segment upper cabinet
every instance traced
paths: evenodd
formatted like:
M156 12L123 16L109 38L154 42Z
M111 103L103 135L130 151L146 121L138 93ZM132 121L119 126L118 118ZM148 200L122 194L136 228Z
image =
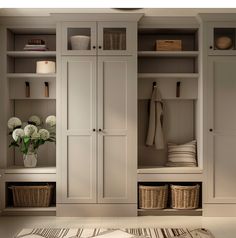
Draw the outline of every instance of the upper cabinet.
M62 41L62 54L65 55L133 55L136 50L136 45L131 38L137 34L136 29L136 23L130 22L67 22L62 25L63 38Z
M230 22L225 23L220 22L218 23L213 22L215 23L209 23L208 30L208 54L211 55L235 55L236 51L236 23Z

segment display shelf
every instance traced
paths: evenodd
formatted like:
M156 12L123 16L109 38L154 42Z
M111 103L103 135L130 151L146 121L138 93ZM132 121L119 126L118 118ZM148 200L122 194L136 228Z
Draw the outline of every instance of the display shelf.
M178 215L191 216L201 216L202 214L202 210L201 208L197 209L189 210L180 210L169 208L160 210L154 209L138 209L138 215L141 216L160 215L158 216L174 215L180 216Z
M33 58L40 57L56 57L56 51L9 51L7 52L7 56L8 56L16 58L25 58L29 57L30 58L35 57Z
M45 78L50 79L54 79L56 78L56 74L45 74L29 73L8 73L7 76L7 78L12 78L10 79L19 78L26 78L24 79L33 78L42 78L47 79Z
M155 167L147 166L141 167L141 165L138 169L138 173L141 174L154 174L159 173L163 174L174 173L180 174L184 173L189 174L187 173L194 174L201 174L203 172L202 169L203 168L195 167Z
M3 209L3 214L6 215L41 215L45 216L46 215L51 216L55 216L56 214L56 206L52 206L48 207L7 207Z
M198 57L199 53L198 51L138 51L138 56L141 57Z
M22 166L12 166L5 169L5 174L56 174L56 167L50 167L44 166L32 168L26 168Z
M196 79L200 76L199 75L198 73L139 73L138 76L139 79L152 78L156 79L159 78L182 78L180 79L187 78L192 78Z

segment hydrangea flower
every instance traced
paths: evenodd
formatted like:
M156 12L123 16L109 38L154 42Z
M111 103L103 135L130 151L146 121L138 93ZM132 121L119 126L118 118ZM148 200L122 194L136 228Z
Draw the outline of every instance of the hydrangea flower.
M56 124L56 117L53 115L51 115L47 117L45 121L47 126L50 127L54 127Z
M23 137L24 135L24 130L22 129L15 129L12 134L12 136L15 142L16 141L18 140L18 139Z
M21 127L22 123L20 119L16 117L13 117L9 119L8 122L8 128L11 130L13 130L17 127Z
M36 126L32 125L27 125L24 129L24 131L25 135L30 137L30 136L36 132L38 131L36 130L38 130Z
M36 140L40 138L40 134L38 132L34 132L31 136L32 141L33 140Z
M40 138L44 140L46 140L50 138L50 134L48 130L44 129L40 129L38 133L40 134Z
M37 126L41 125L41 119L36 115L32 115L31 117L30 115L29 121L28 119L29 123L33 122L32 123Z

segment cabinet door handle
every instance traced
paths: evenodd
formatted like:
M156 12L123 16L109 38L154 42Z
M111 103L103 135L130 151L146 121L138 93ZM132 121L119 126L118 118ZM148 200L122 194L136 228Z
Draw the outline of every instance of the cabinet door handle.
M95 130L97 129L93 128L93 132L97 131Z
M93 49L96 49L96 46L93 46Z
M99 46L99 49L102 49L102 46Z
M213 49L213 46L208 47L211 49Z
M208 130L211 132L214 130L211 128Z
M103 129L99 128L99 132L102 132L102 130Z

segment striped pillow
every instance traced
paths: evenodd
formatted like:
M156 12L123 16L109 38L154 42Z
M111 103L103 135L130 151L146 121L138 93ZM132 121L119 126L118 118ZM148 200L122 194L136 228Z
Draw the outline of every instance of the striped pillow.
M196 140L181 145L177 145L172 143L168 143L168 160L166 166L171 167L195 167L197 166L196 155L196 147L197 143Z

